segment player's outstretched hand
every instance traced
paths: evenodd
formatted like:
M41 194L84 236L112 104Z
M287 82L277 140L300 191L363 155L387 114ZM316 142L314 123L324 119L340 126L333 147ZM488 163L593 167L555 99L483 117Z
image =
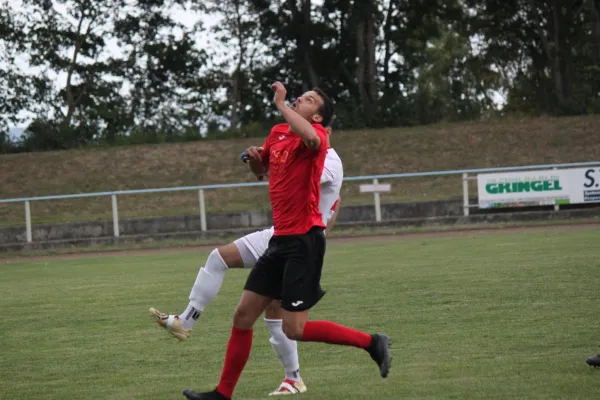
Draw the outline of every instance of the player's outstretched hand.
M249 160L250 161L257 161L261 162L262 158L260 154L264 149L263 147L252 146L247 149L247 152Z
M285 87L281 82L277 81L278 82L273 83L271 87L271 88L275 94L274 97L274 103L278 106L285 104L285 100L287 92L286 88Z

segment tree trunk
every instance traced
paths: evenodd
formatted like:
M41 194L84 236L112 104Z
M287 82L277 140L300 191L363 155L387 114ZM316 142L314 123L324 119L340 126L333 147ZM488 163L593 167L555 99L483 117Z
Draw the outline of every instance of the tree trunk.
M389 86L389 64L392 56L391 47L391 30L392 22L393 6L394 2L393 0L389 0L389 2L384 25L384 51L383 72L383 76L385 91L386 93Z
M312 62L310 46L312 28L311 11L311 0L302 0L300 4L300 9L298 9L295 0L287 0L292 13L292 24L300 26L300 33L296 40L296 47L295 58L301 67L302 85L303 90L307 91L312 87L318 85L319 81L316 71Z
M230 102L232 106L232 110L230 122L230 129L236 129L240 122L241 88L242 84L243 72L242 70L244 61L245 51L245 42L242 31L242 16L241 16L239 0L235 0L234 5L236 13L236 31L238 42L238 60L235 71L233 72L231 82L231 91Z
M314 87L319 85L319 79L312 62L310 47L311 25L311 0L303 0L302 4L303 26L303 36L304 40L303 47L302 51L304 64L307 76L311 86Z
M560 43L561 65L562 89L566 105L572 101L573 93L573 70L574 72L571 41L571 28L573 21L573 8L567 5L565 12L566 13L560 12L561 20L561 39Z
M590 14L592 18L592 22L593 26L592 31L594 36L596 47L596 52L595 56L598 63L600 60L600 0L588 0L587 3Z
M354 4L361 3L354 9L356 24L355 30L356 38L356 46L357 62L355 74L361 107L366 116L372 116L374 112L374 105L377 98L377 84L376 77L377 73L376 66L376 39L374 13L375 4L371 0L367 1L362 1Z
M73 94L72 81L74 71L77 64L77 60L79 52L85 40L81 31L85 17L84 13L82 12L78 23L76 40L72 57L67 73L65 88L67 99L67 113L62 122L63 129L67 128L70 124L75 110L75 98Z
M232 108L230 122L230 129L237 129L240 122L241 87L242 83L241 80L243 73L241 69L242 61L242 57L240 56L236 70L233 72L231 82L231 92L230 101Z
M562 51L562 36L561 32L562 28L561 14L562 4L562 0L555 0L552 9L552 31L553 41L552 62L552 66L555 94L558 107L561 108L565 105L565 96L564 92L562 71L563 71L561 59Z
M365 73L366 69L365 64L366 61L365 56L365 22L363 18L359 18L357 22L355 31L356 37L356 41L357 63L355 72L355 76L359 97L360 103L364 108L367 98L367 94L365 88Z
M374 19L375 15L374 10L375 5L373 3L366 15L366 30L365 34L366 50L366 62L367 66L366 71L366 77L368 97L369 102L368 107L369 111L373 111L374 105L376 104L378 91L377 85L376 44L375 23Z

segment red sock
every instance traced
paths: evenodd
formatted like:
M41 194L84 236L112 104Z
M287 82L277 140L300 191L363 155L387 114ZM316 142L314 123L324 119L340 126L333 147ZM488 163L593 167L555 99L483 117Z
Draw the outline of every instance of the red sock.
M369 334L347 327L328 321L307 321L305 325L302 337L302 341L315 342L323 342L331 344L335 344L358 347L364 349L368 348L371 342L372 338Z
M250 355L252 344L253 330L240 329L233 326L231 335L228 342L224 365L219 383L216 390L226 397L231 398L236 385Z

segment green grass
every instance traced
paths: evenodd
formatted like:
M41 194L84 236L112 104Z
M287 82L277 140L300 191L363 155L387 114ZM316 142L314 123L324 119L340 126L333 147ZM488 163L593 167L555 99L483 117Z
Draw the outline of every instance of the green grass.
M299 344L303 376L310 391L300 399L514 399L591 399L600 394L600 372L585 367L584 359L597 351L600 340L598 309L600 283L597 228L576 230L552 230L525 233L463 234L459 237L397 239L331 245L328 250L323 285L329 293L311 314L314 319L330 319L364 330L386 332L393 337L394 364L389 379L381 380L369 356L357 349L311 344ZM0 304L3 314L0 324L0 399L181 399L181 388L210 389L218 380L230 327L231 314L248 271L230 271L220 294L202 316L190 341L178 344L151 322L147 309L153 305L165 311L182 311L198 268L207 254L178 254L37 261L33 262L11 261L0 266ZM236 399L260 399L278 384L281 372L268 343L265 326L259 321L250 360L239 384Z
M600 153L600 115L575 117L523 119L509 119L374 130L334 131L331 142L343 161L346 176L559 163L597 161ZM249 139L206 141L173 144L151 145L0 155L0 199L10 198L135 189L187 186L251 181L252 177L238 159L240 152L249 146L262 143L261 137ZM197 215L199 206L197 192L184 192L119 196L119 214L121 218L190 214ZM31 202L33 224L111 219L111 202L110 197ZM391 180L393 192L382 195L382 202L415 201L456 198L462 195L461 176ZM265 187L254 188L209 190L205 196L207 212L238 211L270 208ZM23 203L0 205L0 226L24 225ZM359 193L359 182L347 182L342 189L344 204L372 204L372 195ZM473 195L476 184L471 184Z

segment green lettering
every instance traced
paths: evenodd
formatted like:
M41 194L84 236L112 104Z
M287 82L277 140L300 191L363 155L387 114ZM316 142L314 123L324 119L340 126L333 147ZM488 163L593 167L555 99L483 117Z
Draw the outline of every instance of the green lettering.
M511 193L511 184L509 183L503 183L498 185L498 192L501 193Z
M554 190L560 190L564 189L560 186L560 182L559 180L555 180L554 183Z
M549 191L553 190L552 183L552 181L544 181L543 184L543 190L545 191Z
M520 192L529 192L531 188L530 186L530 182L518 182L518 189L515 191Z
M498 194L498 185L496 184L487 184L486 187L486 192L490 194Z
M531 186L532 190L537 191L543 191L543 182L541 181L533 181L532 183L531 181Z

